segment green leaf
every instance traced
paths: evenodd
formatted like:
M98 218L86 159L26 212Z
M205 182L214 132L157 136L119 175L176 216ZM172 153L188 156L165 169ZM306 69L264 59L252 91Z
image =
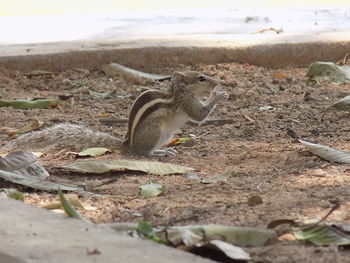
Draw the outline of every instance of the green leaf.
M93 160L81 161L72 163L62 166L64 168L79 172L90 173L104 173L112 171L121 171L126 170L141 171L147 173L156 175L177 174L181 174L191 172L196 170L191 168L168 163L131 160L128 160L104 159L106 160Z
M15 100L11 101L3 100L0 99L0 107L5 106L11 106L16 109L38 109L49 108L53 108L57 107L59 100L55 99L48 99L28 100Z
M146 221L140 221L138 224L137 231L142 234L146 236L153 235L154 235L155 231L154 231L153 227L150 222Z
M81 215L70 203L65 197L61 189L58 189L58 194L62 204L62 207L68 216L79 219L80 220L87 223L91 223L91 222Z
M15 189L11 188L6 188L8 189L4 189L4 192L8 198L11 198L17 200L24 201L24 197L23 193Z
M149 198L159 196L157 195L163 194L167 192L167 188L164 186L154 181L150 181L150 183L146 184L140 186L141 191L140 192L141 196Z
M141 221L138 223L137 230L136 228L137 233L143 237L143 236L155 242L164 244L167 243L166 240L161 238L155 234L155 231L153 227L150 222L146 221Z
M297 240L308 241L316 245L350 245L350 234L330 224L326 223L321 225L316 225L302 230L294 231L294 235Z
M101 148L95 147L97 148L91 148L85 149L85 150L78 153L78 156L88 156L97 157L106 154L107 152L111 152L111 150L107 148Z
M164 75L152 74L139 71L124 66L117 63L111 63L103 66L102 69L107 76L111 76L111 77L115 76L120 75L128 77L139 77L147 79L162 81L163 80L167 80L171 78L171 76L169 75Z
M0 157L0 177L11 182L29 187L36 189L47 190L56 190L60 188L64 190L73 191L79 189L79 188L71 186L67 186L48 181L42 180L50 175L48 173L45 169L38 161L36 157L32 153L20 152L11 152L4 158Z
M231 171L227 171L223 173L215 176L204 179L201 180L201 183L207 184L214 183L222 181L227 181L228 178L232 176L233 176L233 172Z

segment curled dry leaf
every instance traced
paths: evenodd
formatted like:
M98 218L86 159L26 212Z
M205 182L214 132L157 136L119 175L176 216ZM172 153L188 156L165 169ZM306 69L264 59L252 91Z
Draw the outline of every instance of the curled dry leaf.
M132 160L124 160L108 159L103 160L90 160L71 163L61 167L80 172L89 173L103 173L113 171L122 171L126 170L141 171L146 173L158 175L175 174L179 174L188 173L196 170L194 168L186 167L168 163L156 162L152 162Z
M218 250L222 251L226 256L232 259L239 260L249 260L251 259L249 254L240 247L236 246L226 242L219 240L211 240L204 246L207 247L214 247Z
M220 251L230 258L237 260L250 260L250 255L238 246L249 246L251 247L262 246L268 241L276 237L277 235L275 230L267 229L260 229L249 227L237 227L217 225L201 225L179 226L154 228L148 221L141 221L137 226L134 224L117 223L105 225L108 227L125 234L126 232L135 237L147 238L159 243L163 243L169 245L188 251L193 251L197 254L205 253L209 250L213 250ZM220 259L222 259L220 254Z
M21 129L8 128L6 127L0 129L4 131L5 131L8 136L14 136L14 135L26 133L40 128L43 124L43 122L36 119L24 127L20 128Z
M192 228L184 226L180 227L178 227L172 228L167 230L167 234L166 238L175 246L179 246L183 244L187 247L194 247L201 244L204 239L204 231L201 227Z
M102 69L107 76L111 76L111 77L119 75L127 77L139 77L152 80L157 80L159 81L168 80L172 77L169 75L164 75L152 74L139 71L124 66L117 63L111 63L103 66Z
M107 148L101 148L95 147L97 148L89 148L82 151L77 154L78 156L85 157L89 156L96 157L101 156L109 152L111 152L111 150Z
M326 109L323 113L321 117L321 120L323 120L324 116L330 109L343 110L350 110L350 96L347 96L339 100L330 106L326 108Z
M310 64L307 74L307 78L314 79L318 77L326 77L330 79L332 81L338 83L349 83L350 81L350 67L346 65L340 66L337 65L331 62L317 62Z
M5 158L0 157L0 177L11 182L29 187L36 189L47 190L56 190L60 188L64 190L69 190L73 191L79 189L76 187L63 185L48 181L42 180L50 175L48 173L45 169L38 161L36 157L33 154L24 152L11 152Z
M149 198L158 196L167 192L167 188L159 183L154 181L151 181L147 184L141 185L140 188L140 194L141 196Z
M197 225L193 225L191 226L180 226L168 227L166 230L166 234L168 239L173 245L177 246L181 243L193 245L208 239L219 239L234 245L241 246L262 246L269 240L276 237L276 231L271 229L261 229L250 227L237 227L233 226L211 225L205 225L201 226Z
M322 145L309 142L299 139L299 142L303 144L309 151L322 158L328 161L344 163L350 163L350 153L340 150L335 149L327 146Z
M231 171L227 171L223 173L215 176L204 179L201 180L201 183L207 184L214 183L222 181L227 181L228 178L232 176L233 176L233 172Z
M343 245L350 245L350 234L348 229L343 228L331 223L320 224L314 225L310 227L295 231L294 235L297 240L309 241L315 245L332 245L336 246Z

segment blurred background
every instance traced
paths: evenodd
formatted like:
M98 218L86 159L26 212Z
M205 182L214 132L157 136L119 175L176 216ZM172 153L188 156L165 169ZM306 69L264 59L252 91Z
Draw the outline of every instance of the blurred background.
M145 39L186 37L212 39L235 39L246 38L253 34L281 34L285 35L312 34L321 34L325 32L338 32L350 29L350 0L293 1L255 0L236 1L226 0L132 0L125 1L113 0L0 0L0 44L15 44L49 42L84 40L104 40Z

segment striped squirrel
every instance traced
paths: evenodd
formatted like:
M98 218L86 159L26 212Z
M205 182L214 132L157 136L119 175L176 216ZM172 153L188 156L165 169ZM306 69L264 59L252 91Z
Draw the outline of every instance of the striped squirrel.
M9 151L25 150L36 150L55 145L61 145L72 146L77 148L100 147L105 147L114 150L118 149L136 154L150 156L163 156L173 153L168 150L159 150L172 137L176 130L183 126L189 120L200 122L204 120L210 113L218 101L226 99L228 95L224 92L213 92L217 84L215 80L203 74L192 71L187 72L177 72L173 73L168 91L149 90L142 93L134 102L131 109L128 120L128 130L124 140L119 139L106 133L93 131L86 127L78 125L66 123L56 125L42 130L29 133L21 136L12 142L5 146ZM203 102L200 97L211 94L207 101Z

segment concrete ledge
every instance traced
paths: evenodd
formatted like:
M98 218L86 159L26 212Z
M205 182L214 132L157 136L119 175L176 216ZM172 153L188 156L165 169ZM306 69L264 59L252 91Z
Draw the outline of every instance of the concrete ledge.
M70 262L78 263L101 262L105 263L122 262L138 263L187 262L209 263L213 261L188 253L149 241L137 239L120 235L111 230L93 225L85 224L76 219L69 218L65 216L27 205L20 201L0 199L0 219L1 223L0 228L0 263L7 263L33 262L38 263L55 263ZM100 253L87 253L96 249Z
M159 66L170 63L179 63L189 65L200 63L208 64L238 62L269 67L306 66L315 61L339 61L346 53L350 52L350 32L339 32L341 33L318 36L289 36L281 37L273 36L257 38L256 36L245 40L227 39L219 36L214 39L175 38L174 39L132 40L122 41L111 40L83 42L70 42L42 44L2 46L0 53L0 67L24 71L36 69L57 70L76 68L98 69L103 64L115 62L134 68L147 71L149 65L154 64Z

